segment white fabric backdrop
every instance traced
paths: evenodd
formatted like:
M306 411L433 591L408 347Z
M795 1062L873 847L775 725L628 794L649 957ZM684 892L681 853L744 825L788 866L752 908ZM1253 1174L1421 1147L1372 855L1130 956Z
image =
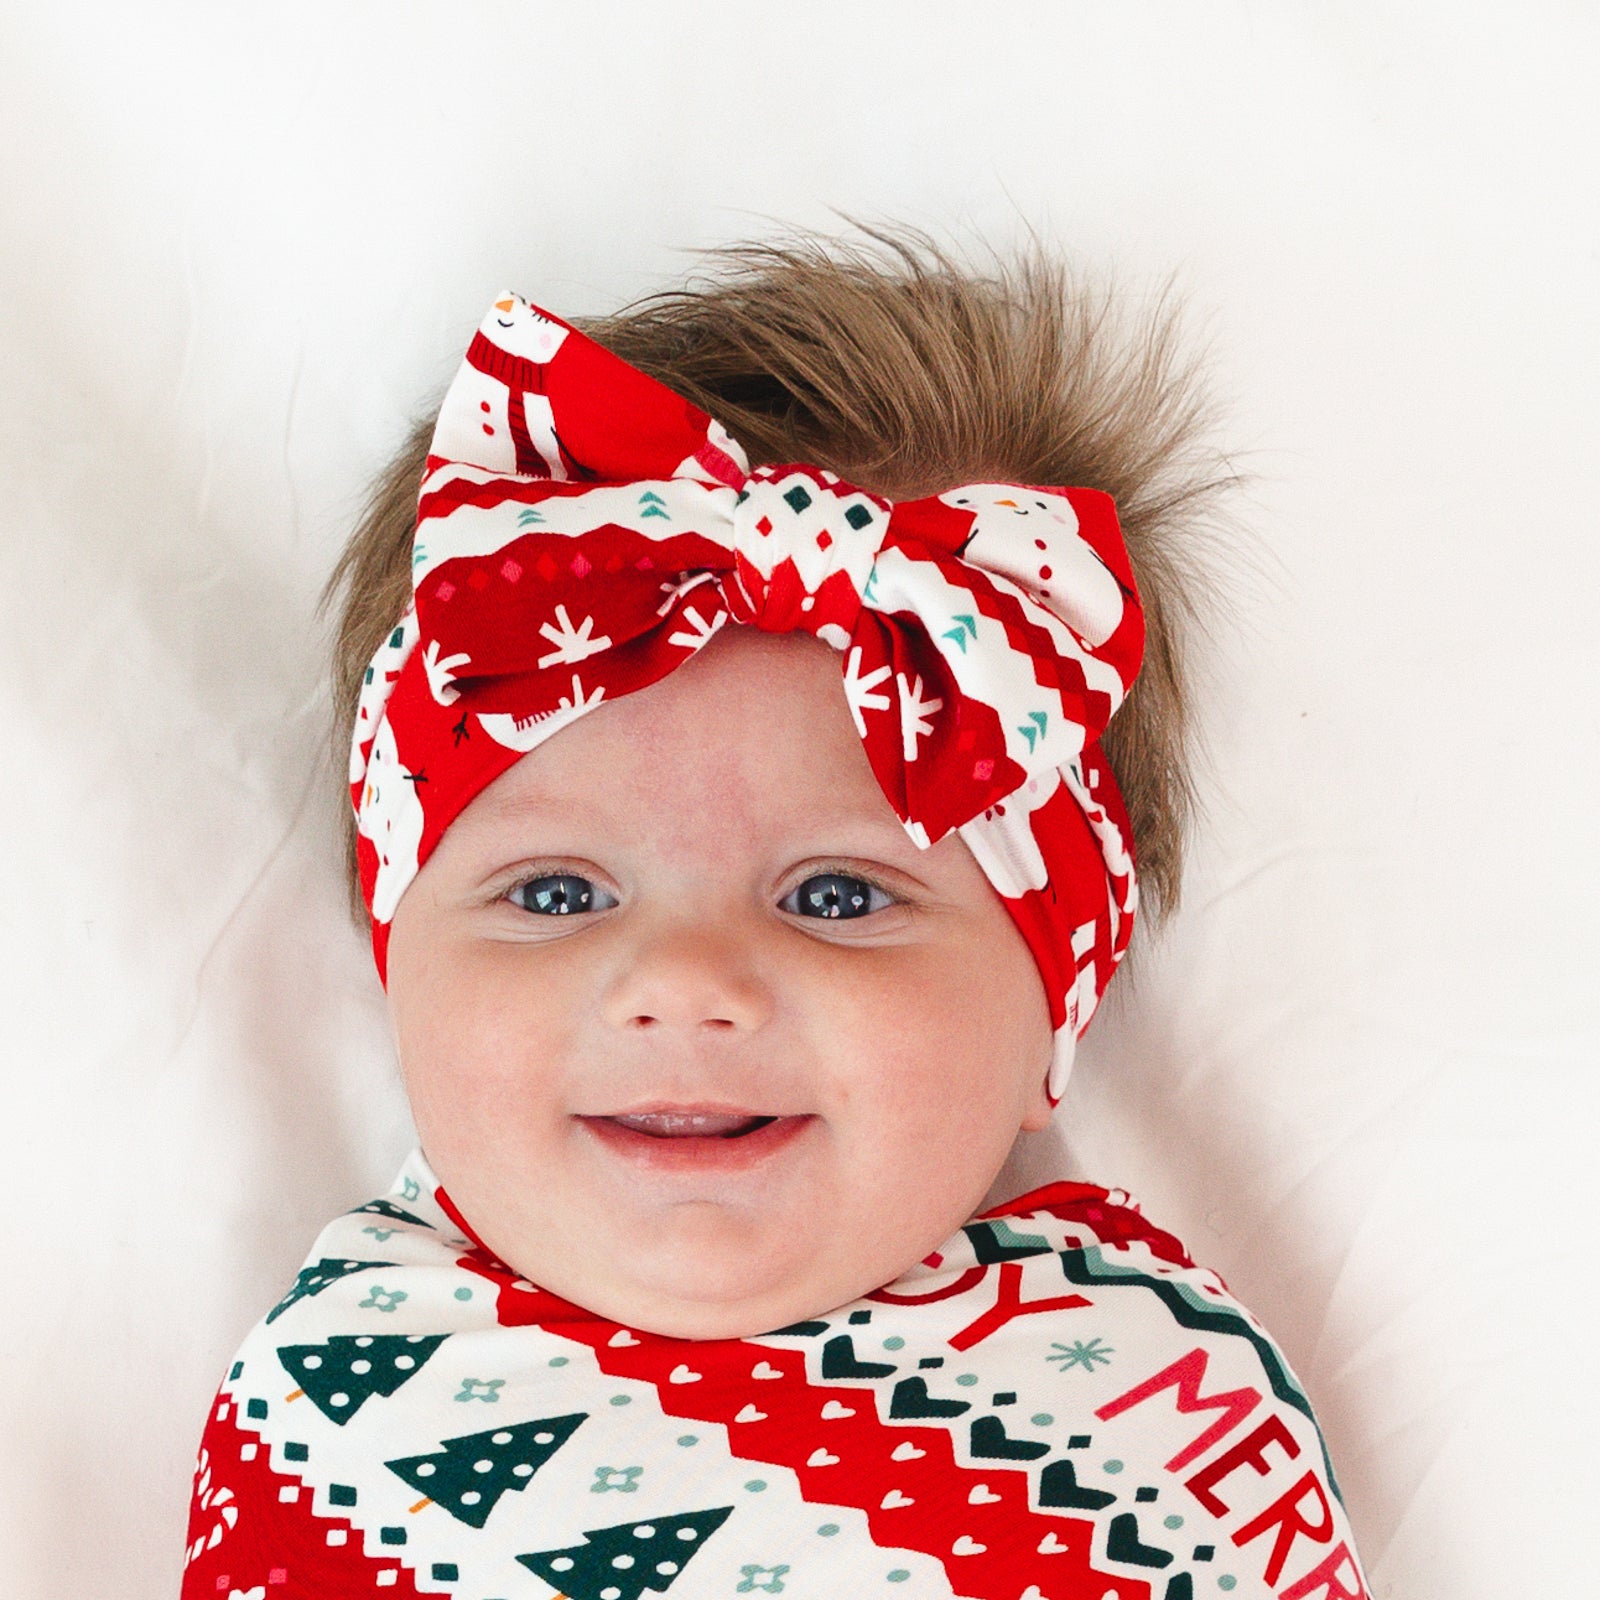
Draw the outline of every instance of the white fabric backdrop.
M5 1300L0 1335L0 1589L13 1598L174 1595L192 1455L206 1402L236 1340L289 1276L321 1221L386 1182L410 1137L364 943L342 914L313 599L371 474L450 372L487 296L508 283L573 314L600 312L682 273L694 248L766 230L765 217L827 228L830 206L1002 244L1029 226L1141 292L1176 270L1230 412L1225 437L1257 480L1244 512L1264 547L1214 671L1211 805L1181 916L1097 1025L1064 1114L1065 1145L1036 1138L1012 1188L1069 1169L1129 1187L1267 1320L1317 1400L1378 1596L1417 1600L1583 1592L1596 1493L1593 1289L1577 1275L1597 1192L1596 846L1597 326L1596 17L1584 6L1215 5L732 3L185 5L8 5L0 16L0 723L5 891L0 897Z

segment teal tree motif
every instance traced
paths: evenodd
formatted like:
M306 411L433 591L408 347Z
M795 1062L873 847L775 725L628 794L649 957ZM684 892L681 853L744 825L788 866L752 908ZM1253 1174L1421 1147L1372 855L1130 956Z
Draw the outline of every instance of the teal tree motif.
M391 1396L417 1373L448 1336L442 1335L384 1335L334 1336L324 1344L279 1347L279 1360L321 1412L342 1427L372 1395Z
M584 1545L558 1550L519 1555L516 1559L572 1600L639 1600L646 1592L665 1593L701 1545L732 1514L729 1506L586 1531Z
M535 1472L561 1448L587 1416L584 1412L477 1432L444 1440L440 1452L385 1462L391 1471L460 1521L481 1530L500 1498L509 1490L523 1490Z

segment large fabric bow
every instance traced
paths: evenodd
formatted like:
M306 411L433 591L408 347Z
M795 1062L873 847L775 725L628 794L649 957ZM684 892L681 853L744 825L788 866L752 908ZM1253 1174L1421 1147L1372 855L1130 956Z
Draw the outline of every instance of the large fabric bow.
M1111 499L1095 491L978 483L894 505L812 465L748 467L740 446L705 413L550 314L508 294L490 308L443 403L421 488L414 553L414 604L374 657L356 716L350 777L380 972L396 903L450 821L492 779L580 714L665 677L731 621L773 631L805 630L839 651L845 696L876 778L911 836L923 848L957 829L1029 941L1046 986L1059 1044L1052 1093L1128 939L1136 897L1126 813L1097 741L1138 671L1144 620Z

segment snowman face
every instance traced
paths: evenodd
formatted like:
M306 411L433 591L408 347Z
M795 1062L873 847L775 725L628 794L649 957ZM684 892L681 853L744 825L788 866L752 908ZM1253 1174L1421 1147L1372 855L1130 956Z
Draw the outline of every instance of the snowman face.
M400 762L394 735L387 720L378 727L368 762L358 825L360 834L373 842L379 864L372 900L373 916L380 921L389 921L407 884L415 874L424 820L423 810L413 782Z
M972 532L961 553L972 564L1008 579L1072 627L1092 647L1102 644L1121 624L1124 606L1121 588L1107 568L1080 534L1077 515L1068 498L1050 491L1006 485L972 485L940 496L942 503L977 513Z
M567 330L534 310L518 296L511 295L497 301L481 325L481 330L490 341L509 354L542 364L551 360L566 338Z
M812 639L728 627L667 679L593 710L535 748L457 815L399 904L388 949L388 993L409 1101L427 1158L481 1240L529 1280L622 1324L686 1339L748 1336L826 1311L894 1279L947 1239L978 1207L1021 1129L1045 1127L1052 1038L1044 988L1026 943L964 843L953 834L919 851L883 796L851 719L834 650Z

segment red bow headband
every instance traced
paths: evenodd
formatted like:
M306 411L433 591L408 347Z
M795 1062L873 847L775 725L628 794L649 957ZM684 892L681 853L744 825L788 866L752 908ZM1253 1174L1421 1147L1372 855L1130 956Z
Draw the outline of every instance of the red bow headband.
M705 413L552 316L508 294L486 316L442 405L421 487L413 557L414 601L370 663L354 726L351 777L361 875L382 975L390 920L404 891L455 816L501 772L592 706L648 686L687 660L729 621L814 635L839 651L847 700L880 787L919 847L958 831L1028 942L1046 988L1057 1045L1049 1092L1059 1098L1074 1047L1127 944L1137 899L1126 811L1097 741L1138 670L1144 619L1111 499L1098 491L978 484L895 505L809 465L748 468L741 448Z

